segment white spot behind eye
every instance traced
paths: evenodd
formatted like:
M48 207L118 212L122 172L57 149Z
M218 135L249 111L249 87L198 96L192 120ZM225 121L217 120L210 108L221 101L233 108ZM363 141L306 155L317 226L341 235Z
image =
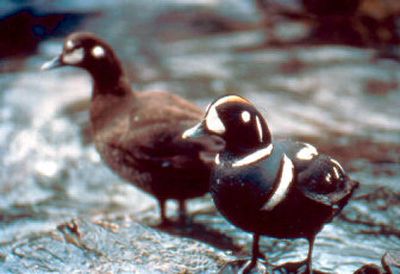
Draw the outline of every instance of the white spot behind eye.
M271 210L277 205L284 200L288 193L290 186L293 181L294 173L294 166L292 161L284 154L283 156L283 160L281 164L281 173L277 175L279 178L278 185L275 191L271 197L267 202L261 209L264 210Z
M258 132L260 142L264 141L263 140L263 131L260 120L258 116L256 116L256 124Z
M95 58L100 58L105 56L105 52L104 48L98 45L94 47L93 46L91 53Z
M244 111L241 113L241 117L244 123L248 123L249 122L251 117L249 112L248 111Z
M318 155L318 153L317 149L313 146L305 143L305 147L304 147L297 152L296 157L301 160L310 160L314 157L312 156Z
M64 63L72 65L80 63L84 58L84 52L83 48L78 48L69 53L64 54L62 58Z
M206 122L207 129L213 132L222 134L226 130L224 125L219 117L215 107L213 106L212 106L207 113Z

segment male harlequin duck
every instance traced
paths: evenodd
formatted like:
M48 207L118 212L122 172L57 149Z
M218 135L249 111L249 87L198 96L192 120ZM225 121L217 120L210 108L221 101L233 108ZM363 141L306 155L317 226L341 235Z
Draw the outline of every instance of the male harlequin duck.
M224 139L225 147L215 158L216 165L211 178L211 194L218 210L233 224L254 235L253 242L252 260L246 268L248 270L255 266L259 252L258 244L260 235L264 235L279 238L306 238L309 243L309 249L306 261L307 274L311 272L311 263L313 243L316 235L322 228L324 224L332 220L347 203L358 184L347 176L339 163L328 156L320 154L313 146L305 143L286 141L271 141L271 134L263 117L249 101L236 95L230 95L219 98L208 107L204 119L198 124L184 133L183 137L187 139L194 139L199 136L206 135L215 135Z
M162 224L168 223L165 211L165 203L167 199L175 199L179 201L180 219L183 220L185 211L185 200L205 194L209 189L210 164L206 162L208 156L214 156L215 152L222 143L216 139L206 138L200 142L183 140L181 136L184 130L201 120L203 113L198 107L179 97L165 92L156 92L134 93L119 60L109 44L90 33L79 32L69 35L65 40L63 51L59 56L43 65L42 70L63 66L71 66L81 68L89 72L93 80L93 86L90 110L90 120L92 133L96 147L102 158L111 168L115 172L123 178L156 197L160 206Z

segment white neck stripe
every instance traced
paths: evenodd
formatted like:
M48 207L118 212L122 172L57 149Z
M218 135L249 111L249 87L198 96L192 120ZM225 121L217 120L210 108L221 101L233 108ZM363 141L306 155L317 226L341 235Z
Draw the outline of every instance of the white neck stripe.
M278 186L275 191L271 197L267 202L261 209L262 210L267 210L269 211L276 207L276 206L284 200L288 193L291 184L294 180L294 166L292 161L284 154L283 158L283 162L281 164L281 168L282 166L281 173L277 176L279 176L279 179Z
M232 164L232 167L239 167L251 164L258 161L263 158L267 157L268 156L272 153L273 147L272 143L266 147L250 154L236 161Z

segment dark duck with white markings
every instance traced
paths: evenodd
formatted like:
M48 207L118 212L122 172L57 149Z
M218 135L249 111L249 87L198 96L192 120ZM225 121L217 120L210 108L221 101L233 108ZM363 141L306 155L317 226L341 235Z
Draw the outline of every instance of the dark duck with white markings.
M90 110L90 121L93 138L97 149L103 159L111 168L115 172L123 178L156 197L160 206L162 223L168 223L165 211L165 203L167 199L175 199L179 201L181 221L185 212L185 200L205 194L209 189L210 164L206 162L210 155L214 156L216 151L222 143L214 138L205 138L201 142L185 140L181 137L184 130L201 120L203 113L198 107L175 95L165 92L144 92L140 93L132 92L131 86L119 60L110 45L91 33L80 32L69 35L65 40L63 51L61 55L41 66L44 70L62 66L71 66L81 68L90 73L93 81L93 86Z
M331 157L321 154L312 146L306 143L286 141L271 141L271 135L267 125L261 114L248 100L236 95L227 95L216 100L208 107L204 119L198 124L184 133L183 137L187 139L194 139L199 136L214 135L221 137L226 142L225 147L215 158L216 164L215 169L211 177L211 194L218 210L233 224L254 235L253 242L252 259L245 269L247 272L255 266L260 255L258 243L260 235L264 235L277 238L306 238L309 243L309 249L306 261L306 273L311 273L312 250L316 234L323 228L324 224L331 221L347 203L358 184L347 176L339 163Z

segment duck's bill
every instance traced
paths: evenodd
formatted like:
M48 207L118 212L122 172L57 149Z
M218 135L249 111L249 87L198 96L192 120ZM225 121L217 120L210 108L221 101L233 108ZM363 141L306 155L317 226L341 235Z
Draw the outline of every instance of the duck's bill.
M198 124L191 128L187 130L182 134L182 138L185 139L194 139L199 138L206 135L205 131L204 130L203 123L198 123Z
M59 55L51 60L45 63L41 66L41 70L46 71L44 70L49 70L55 68L63 66L63 64Z

